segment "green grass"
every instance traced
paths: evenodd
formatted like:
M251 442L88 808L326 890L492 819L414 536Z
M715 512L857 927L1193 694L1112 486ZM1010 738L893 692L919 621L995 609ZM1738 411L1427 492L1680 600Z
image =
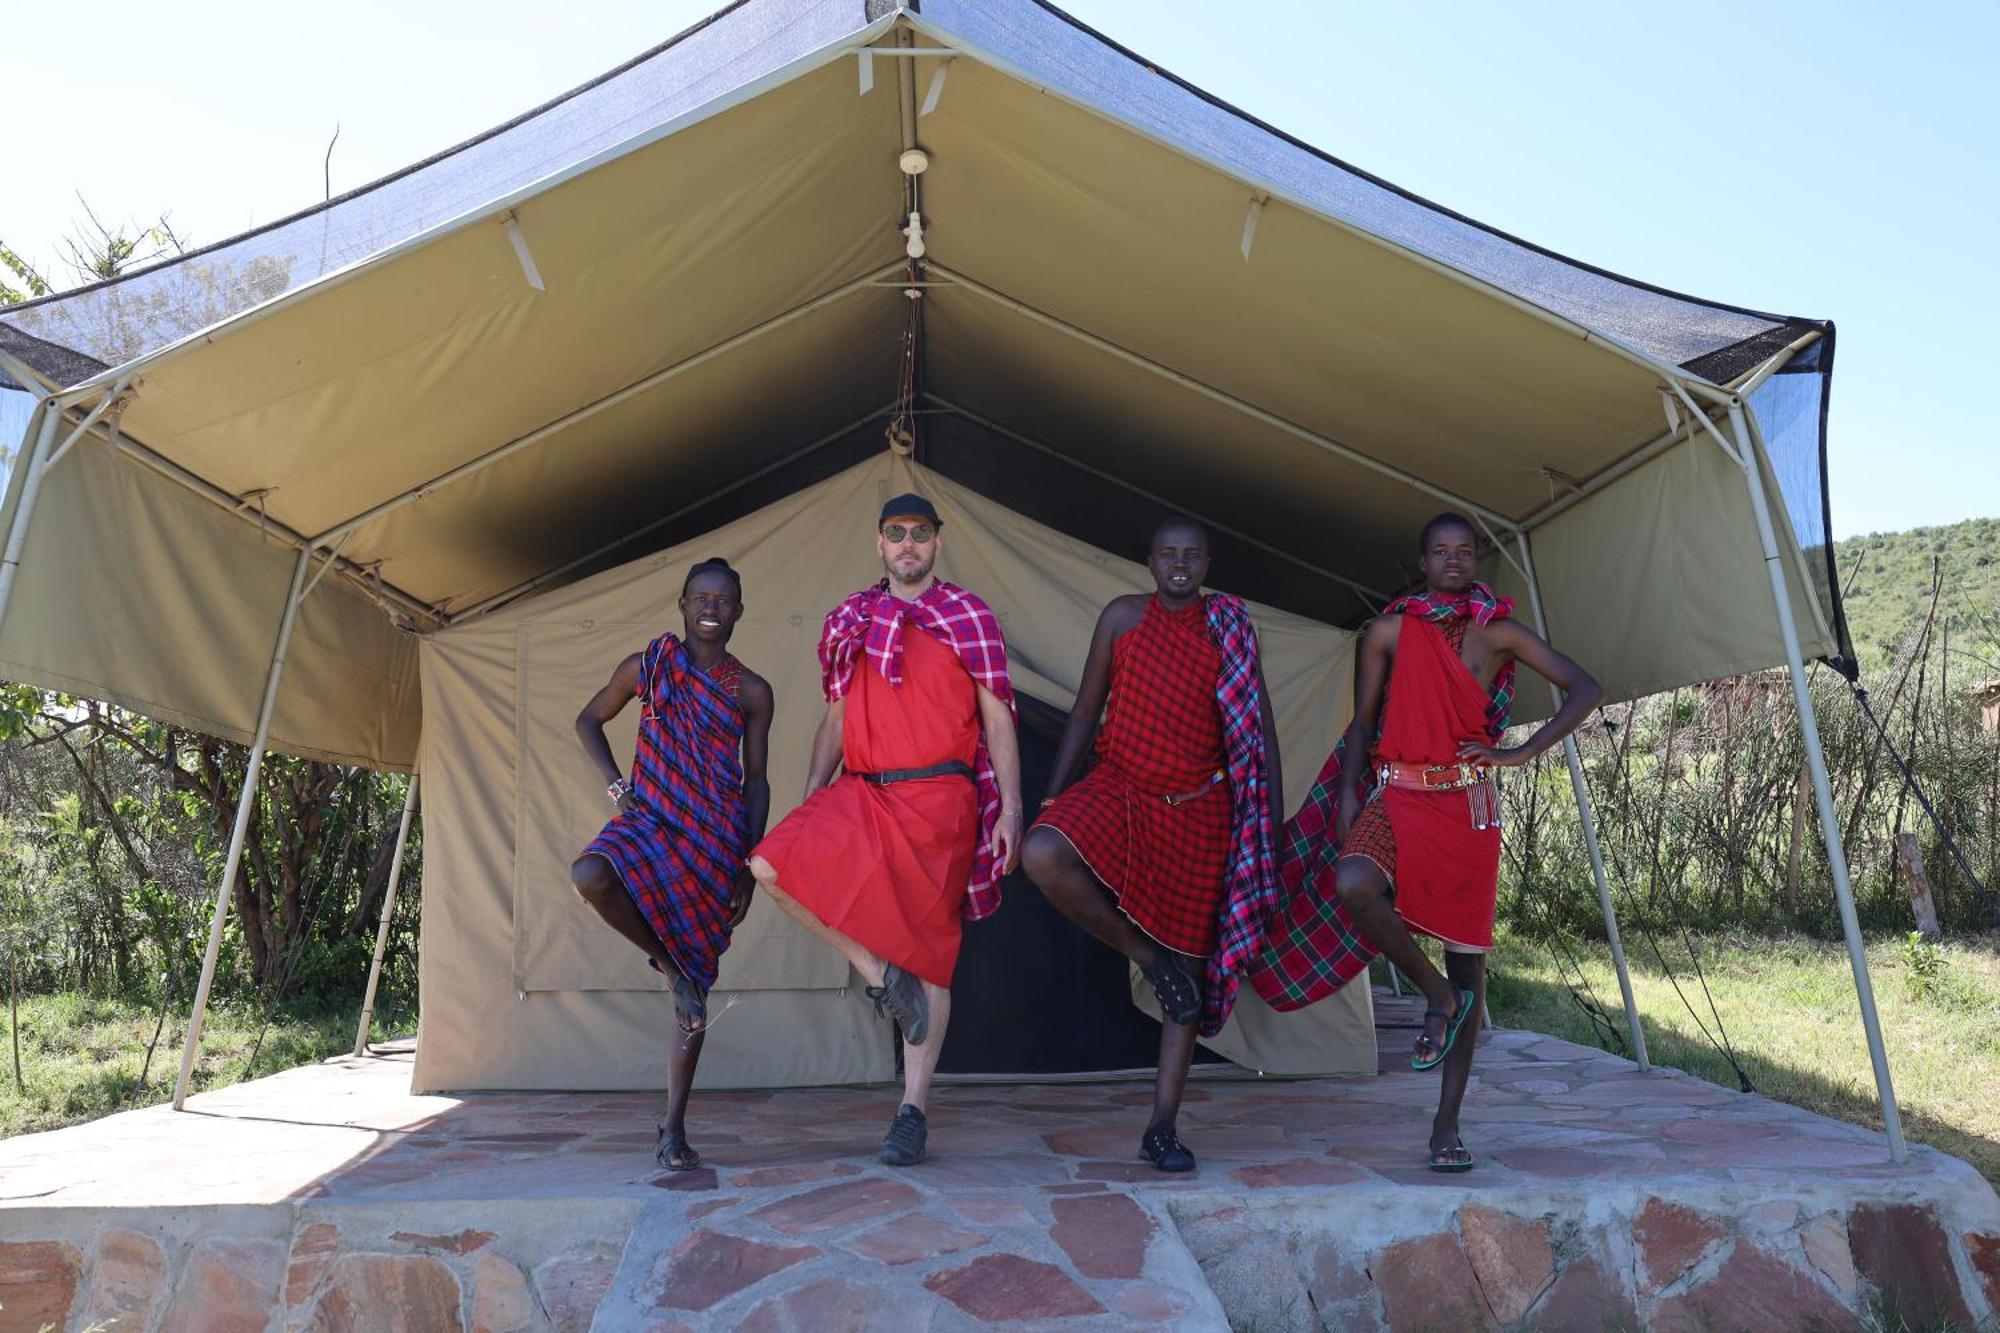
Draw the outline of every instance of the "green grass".
M4 998L0 996L0 1136L49 1130L169 1099L179 1064L186 1013L171 1014L155 1050L144 1087L138 1081L158 1012L151 1007L130 1001L65 993L22 998L20 1006L22 1089L15 1085ZM195 1091L217 1088L350 1050L356 1013L279 1013L265 1034L253 1072L247 1062L265 1020L262 1006L211 1005L193 1080Z
M2000 943L1952 941L1921 952L1896 937L1870 942L1868 959L1906 1136L1962 1158L2000 1185L2000 986ZM1878 1128L1881 1122L1848 956L1842 945L1800 938L1709 936L1694 940L1722 1026L1758 1092L1825 1114ZM1490 1000L1496 1022L1594 1044L1591 1022L1569 994L1554 950L1544 942L1510 937L1495 950ZM1634 931L1626 936L1636 1001L1652 1060L1728 1087L1737 1085L1728 1061L1710 1045L1647 944ZM1623 1030L1617 982L1605 946L1579 943L1571 949L1596 996ZM1661 945L1701 1021L1716 1029L1684 948L1662 936Z
M1945 578L1939 614L1954 619L1953 645L1990 663L2000 652L2000 519L1986 517L1951 525L1848 538L1835 544L1841 579L1850 586L1845 605L1852 638L1872 685L1924 613L1929 601L1932 555L1942 560ZM1961 660L1953 664L1953 674L1966 673L1965 680L1995 674L1974 661Z

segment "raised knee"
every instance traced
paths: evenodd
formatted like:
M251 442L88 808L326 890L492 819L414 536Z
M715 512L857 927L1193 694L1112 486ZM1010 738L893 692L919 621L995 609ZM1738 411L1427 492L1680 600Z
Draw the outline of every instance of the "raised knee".
M1352 913L1371 907L1382 895L1384 889L1379 872L1366 862L1343 860L1338 865L1336 880L1336 893L1341 904Z
M573 884L579 895L594 906L601 904L617 885L616 879L608 864L600 855L586 855L575 860L570 867Z
M1030 830L1023 844L1021 862L1024 873L1039 887L1047 889L1050 880L1061 873L1073 858L1073 854L1066 840L1049 828L1039 827Z

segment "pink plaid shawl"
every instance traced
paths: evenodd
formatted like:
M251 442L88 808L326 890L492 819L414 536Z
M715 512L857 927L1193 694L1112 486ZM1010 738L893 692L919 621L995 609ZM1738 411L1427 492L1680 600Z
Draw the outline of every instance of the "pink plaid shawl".
M916 599L905 601L890 593L886 579L845 599L826 616L818 649L824 694L829 701L845 698L864 657L893 687L902 685L903 626L910 623L949 647L974 680L1014 710L1015 702L1007 668L1005 642L996 616L978 596L940 579ZM999 908L1001 866L990 850L1000 811L1000 791L983 732L976 757L976 782L981 814L979 840L963 914L967 920L980 920Z

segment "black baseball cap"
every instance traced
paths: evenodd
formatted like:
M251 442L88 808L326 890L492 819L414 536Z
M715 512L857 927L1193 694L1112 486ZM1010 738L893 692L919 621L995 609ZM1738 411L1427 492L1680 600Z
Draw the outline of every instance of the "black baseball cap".
M920 518L928 521L935 527L942 528L942 522L930 500L914 493L906 493L892 498L885 503L878 519L878 525L894 518Z

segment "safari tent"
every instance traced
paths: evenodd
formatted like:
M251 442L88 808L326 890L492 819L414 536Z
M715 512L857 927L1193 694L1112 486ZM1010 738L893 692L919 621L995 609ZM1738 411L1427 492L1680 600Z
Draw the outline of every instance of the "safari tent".
M1789 665L1816 760L1802 661L1847 655L1829 560L1823 445L1833 326L1679 295L1562 257L1401 191L1224 104L1037 0L740 0L688 32L503 127L322 206L133 276L9 309L0 320L7 420L26 422L0 514L0 676L91 695L257 746L422 774L425 846L418 1087L630 1087L660 1082L668 999L567 894L561 867L605 811L565 723L617 659L666 626L686 562L716 553L741 563L750 607L735 646L778 686L773 817L790 807L817 703L810 648L820 613L871 575L870 504L908 486L931 491L947 520L943 573L980 590L1004 617L1034 731L1066 708L1098 604L1142 582L1135 560L1161 512L1193 513L1216 534L1215 586L1253 600L1274 667L1289 793L1297 800L1343 720L1352 632L1412 578L1407 551L1423 518L1450 506L1481 524L1492 579L1618 700L1727 674ZM760 904L723 976L739 1009L718 1022L703 1074L736 1085L882 1078L893 1049L838 961ZM1122 975L1070 986L1054 928L1024 916L969 962L968 986L1007 958L1046 962L1050 1000L1029 1022L1068 1040L1071 1073L1117 1066L1132 1034L1090 1035L1108 1007L1130 1014ZM1365 990L1287 1017L1246 1007L1217 1056L1263 1072L1373 1068ZM968 1029L947 1069L1035 1075L1018 1019ZM1855 929L1823 775L1816 785L1846 923ZM1603 868L1586 865L1613 931Z

